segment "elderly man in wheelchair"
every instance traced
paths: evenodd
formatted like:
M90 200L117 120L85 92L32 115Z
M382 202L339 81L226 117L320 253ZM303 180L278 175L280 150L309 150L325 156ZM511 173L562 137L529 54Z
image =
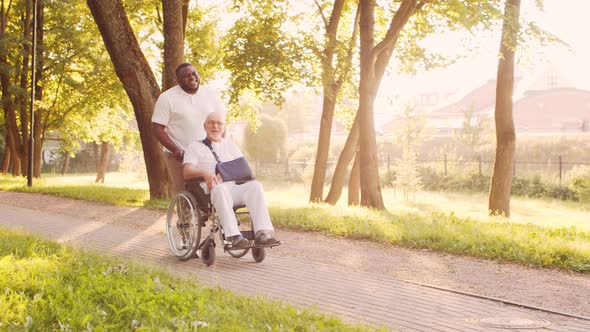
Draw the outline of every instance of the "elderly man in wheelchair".
M172 250L182 259L188 259L200 249L203 260L209 265L212 261L211 257L214 253L210 246L214 247L213 236L200 243L201 229L207 219L212 219L219 222L225 250L235 257L241 257L251 248L255 261L260 262L264 257L264 247L271 247L281 244L275 237L273 226L267 208L263 189L260 183L252 179L249 168L238 147L232 141L223 138L225 127L223 114L215 112L208 115L204 124L207 135L206 140L191 142L184 154L184 166L183 173L189 192L180 192L171 204L169 211L168 234ZM171 238L171 228L182 230L178 223L190 225L190 216L199 232L186 232L182 236L183 246L188 247L186 252L176 250L178 246ZM183 216L179 217L175 226L170 221L174 208L178 212L189 209L192 213L182 212ZM241 216L248 215L249 230L240 230ZM245 205L248 212L238 212ZM184 194L186 203L179 202ZM212 225L212 235L216 230L216 225ZM237 174L245 170L245 174ZM236 176L241 178L233 180Z

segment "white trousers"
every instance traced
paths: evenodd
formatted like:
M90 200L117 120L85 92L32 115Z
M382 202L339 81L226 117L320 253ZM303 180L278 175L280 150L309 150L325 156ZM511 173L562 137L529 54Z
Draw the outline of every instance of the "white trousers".
M211 201L217 212L226 237L234 236L240 234L240 232L234 212L232 207L245 204L249 212L252 219L254 231L274 231L273 226L267 208L263 189L261 184L257 181L252 181L237 185L233 182L224 182L216 185L211 191Z

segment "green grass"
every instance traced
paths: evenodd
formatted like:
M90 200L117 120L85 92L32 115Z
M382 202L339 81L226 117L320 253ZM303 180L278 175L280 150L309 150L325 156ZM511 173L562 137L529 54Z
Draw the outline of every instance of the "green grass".
M149 192L135 174L126 175L119 173L109 173L107 177L110 180L103 184L95 184L94 179L95 175L82 174L63 176L65 177L55 175L45 176L40 179L33 179L33 187L27 187L27 181L25 177L16 177L0 175L0 189L5 190L24 192L42 193L71 198L85 200L100 202L122 206L157 208L163 208L167 206L167 202L160 200L150 200Z
M158 269L142 267L120 259L104 257L66 247L29 235L0 229L0 330L26 330L31 331L62 330L80 331L84 330L105 331L180 331L195 330L202 327L212 331L255 331L271 330L304 331L326 330L341 331L366 331L369 327L345 325L341 321L312 311L254 297L237 296L228 291L203 287L194 280L171 276Z
M512 218L492 217L487 215L487 197L482 194L440 193L419 192L414 200L404 201L391 190L384 190L384 200L388 211L378 211L357 207L347 207L345 202L347 194L343 193L341 202L336 206L308 203L308 189L298 184L280 184L268 182L265 186L268 207L275 225L299 230L316 231L352 238L366 239L413 248L426 248L440 251L543 267L551 267L590 273L590 207L578 203L544 199L512 198L511 202ZM45 192L66 196L132 206L165 207L167 202L150 202L147 190L133 189L89 184L75 185L76 177L67 177L62 182L60 176L39 181L31 190L25 186L26 181L0 175L0 189ZM117 175L122 182L129 178L122 175Z

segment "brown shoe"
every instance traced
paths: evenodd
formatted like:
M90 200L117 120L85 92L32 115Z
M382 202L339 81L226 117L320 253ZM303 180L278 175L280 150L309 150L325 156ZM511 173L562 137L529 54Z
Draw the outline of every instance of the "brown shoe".
M263 233L261 234L255 238L255 244L258 245L270 245L277 244L279 241L274 237L267 235L269 234Z
M227 239L231 241L231 244L232 248L245 248L249 246L249 241L241 235L237 235L229 238Z

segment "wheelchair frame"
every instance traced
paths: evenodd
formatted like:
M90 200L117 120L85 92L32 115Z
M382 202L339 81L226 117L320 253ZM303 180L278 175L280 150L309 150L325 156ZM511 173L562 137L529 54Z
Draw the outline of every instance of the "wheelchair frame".
M254 244L254 230L250 215L245 206L234 206L234 211L238 225L243 236L251 242L248 246L239 248L232 248L231 242L226 239L217 213L210 199L210 195L205 193L201 185L203 177L185 180L185 191L178 193L169 204L166 222L168 240L171 251L182 261L200 257L207 266L213 265L216 258L216 245L215 238L218 233L225 252L229 253L232 257L239 258L244 256L251 250L253 259L257 262L262 262L266 256L265 248L279 246L280 242L270 245L260 245ZM202 233L209 222L209 232L201 241Z

